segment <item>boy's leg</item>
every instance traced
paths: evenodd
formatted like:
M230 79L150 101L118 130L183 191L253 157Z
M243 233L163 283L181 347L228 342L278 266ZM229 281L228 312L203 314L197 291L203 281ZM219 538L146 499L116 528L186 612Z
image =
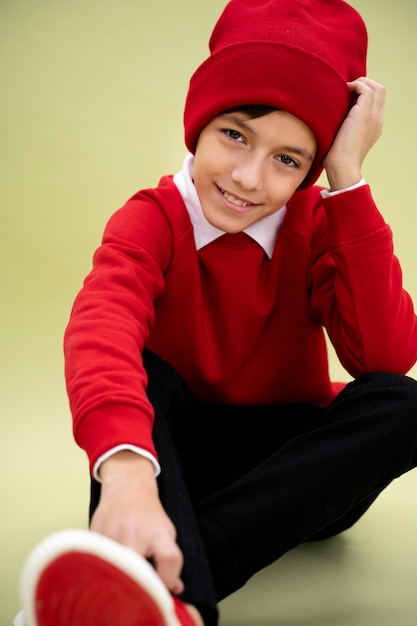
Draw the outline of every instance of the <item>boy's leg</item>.
M177 448L189 449L197 444L191 432L187 442L184 438L191 422L186 419L188 399L185 387L172 368L154 355L148 354L145 359L150 381L148 392L155 407L155 439L163 470L159 480L161 498L177 528L178 540L185 557L183 577L186 587L183 599L199 607L207 625L216 624L215 598L200 533L208 554L219 600L241 587L252 575L301 542L332 535L352 525L389 482L415 465L415 445L417 434L417 383L408 377L380 374L367 376L349 385L325 412L309 407L274 407L277 413L294 420L299 408L306 410L306 418L294 427L284 428L273 443L271 436L264 437L267 446L280 449L229 486L203 500L197 507L200 534L196 528L193 509L177 454ZM211 452L211 463L206 465L206 473L219 466L215 478L230 483L230 468L214 447ZM205 423L211 411L217 416L216 406L202 405ZM257 430L256 418L260 408L249 407L249 414ZM93 483L92 512L98 500L97 486ZM188 482L193 468L192 462L188 469ZM191 415L189 420L199 420L200 415ZM314 428L318 420L323 417L320 427Z
M155 416L153 435L161 466L161 473L158 479L159 495L166 511L175 524L178 544L183 551L184 563L181 576L186 590L180 597L185 602L196 606L202 616L205 626L215 626L218 621L217 603L215 589L208 560L197 523L194 509L192 505L178 452L177 436L184 431L184 425L192 403L192 397L184 382L170 365L152 353L147 351L144 356L144 362L148 377L147 394L154 408ZM193 443L189 440L189 445Z
M229 486L199 502L197 509L199 526L209 558L219 600L237 590L254 574L300 543L314 537L327 536L350 526L390 482L417 465L417 382L405 376L378 373L364 376L348 385L323 414L323 418L317 427L291 439L262 463Z
M304 405L282 407L281 421L276 419L277 406L253 407L221 407L211 404L196 402L182 379L169 364L151 352L145 351L144 362L148 377L147 394L155 410L154 439L162 470L158 479L159 493L164 507L176 526L178 544L184 553L184 565L182 573L185 589L180 599L197 607L206 626L216 626L218 618L217 596L209 562L196 517L195 506L203 494L214 493L248 471L274 451L289 438L314 426L323 414L322 409ZM253 429L254 415L257 419L257 431ZM93 501L98 502L97 495L93 494Z

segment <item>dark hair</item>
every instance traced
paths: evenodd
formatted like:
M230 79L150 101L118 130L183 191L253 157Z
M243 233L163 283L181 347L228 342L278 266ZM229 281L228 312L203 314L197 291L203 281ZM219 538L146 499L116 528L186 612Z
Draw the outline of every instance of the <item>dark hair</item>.
M234 112L242 112L246 114L251 118L256 118L261 117L270 113L274 111L279 110L276 107L264 105L248 104L250 105L244 105L238 106L222 111L219 115L227 114Z

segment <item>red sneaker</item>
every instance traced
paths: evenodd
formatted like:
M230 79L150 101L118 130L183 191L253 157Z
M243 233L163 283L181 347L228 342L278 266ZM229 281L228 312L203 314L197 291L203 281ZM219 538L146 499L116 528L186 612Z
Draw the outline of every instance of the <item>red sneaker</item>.
M185 609L183 603L171 595L150 564L136 552L106 537L87 530L65 530L56 533L43 540L30 554L25 564L21 579L21 598L26 626L195 626L194 621Z

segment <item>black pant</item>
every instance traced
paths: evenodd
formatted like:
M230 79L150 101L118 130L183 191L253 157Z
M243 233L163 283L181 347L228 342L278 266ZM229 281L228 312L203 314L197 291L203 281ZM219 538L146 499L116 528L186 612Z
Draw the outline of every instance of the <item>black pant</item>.
M417 382L409 377L385 373L368 374L348 384L331 405L323 409L304 404L278 406L224 407L195 401L183 381L167 363L148 352L144 358L149 380L148 395L155 409L154 439L162 470L158 479L161 501L176 526L178 542L184 554L183 578L185 585L184 600L198 606L207 626L217 625L216 603L243 586L250 577L302 542L328 537L348 528L357 521L384 488L394 479L417 465ZM90 516L99 502L100 487L93 479Z

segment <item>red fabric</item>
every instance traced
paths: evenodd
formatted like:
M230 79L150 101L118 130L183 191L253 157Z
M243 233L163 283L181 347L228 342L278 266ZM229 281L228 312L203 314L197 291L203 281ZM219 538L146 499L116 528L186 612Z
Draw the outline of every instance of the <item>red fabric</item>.
M173 597L174 605L177 616L182 626L196 626L194 619L190 615L186 609L183 602L174 596Z
M166 622L158 606L148 593L129 576L107 561L91 554L73 551L65 554L55 559L44 571L39 580L36 591L36 613L38 626L125 626L165 626Z
M313 187L293 195L280 231L272 259L268 259L262 249L244 233L225 235L196 252L189 215L171 178L166 177L158 189L140 192L109 220L101 246L95 254L94 267L76 299L65 339L66 373L76 440L87 451L92 465L108 449L124 443L140 446L155 454L151 435L153 414L145 393L146 379L140 356L145 345L163 356L182 374L198 398L213 402L247 404L306 402L321 405L329 403L340 389L329 379L325 327L343 365L353 378L370 371L408 372L417 359L417 323L410 297L402 287L401 269L393 251L392 234L376 207L367 186L322 201L318 188Z
M269 105L287 111L303 121L312 131L318 143L316 159L302 187L306 187L314 183L322 170L322 162L352 102L347 82L366 75L367 34L364 22L355 9L342 0L231 0L226 6L213 31L210 41L210 55L197 69L191 79L184 113L185 141L190 151L194 153L199 133L215 116L227 109L247 104Z

